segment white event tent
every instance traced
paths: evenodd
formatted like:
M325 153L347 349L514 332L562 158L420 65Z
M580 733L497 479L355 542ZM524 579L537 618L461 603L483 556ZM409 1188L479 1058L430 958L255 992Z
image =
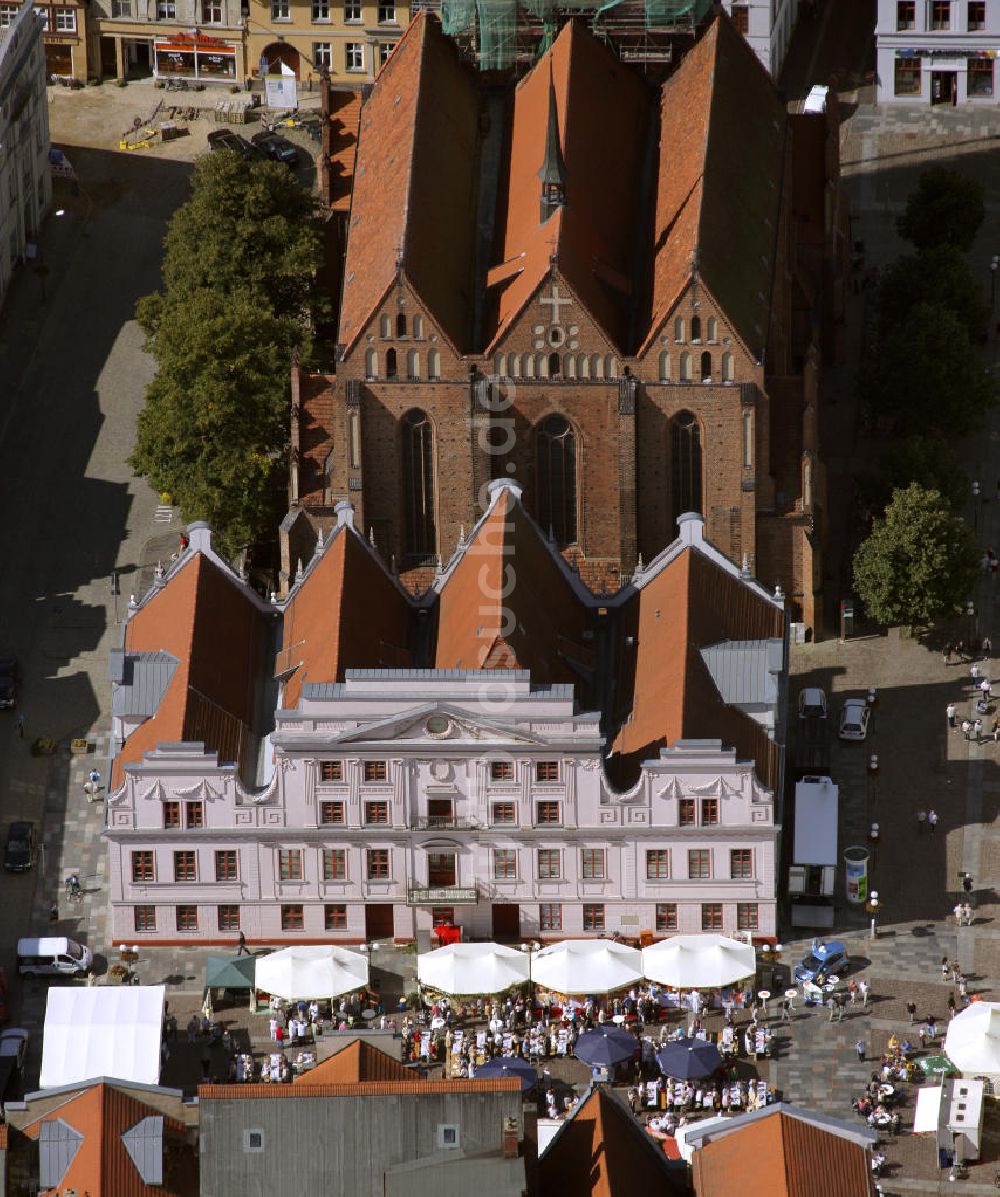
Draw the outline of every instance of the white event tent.
M164 1015L165 986L147 986L53 987L48 990L44 1027L40 1088L49 1089L104 1077L156 1086L160 1078L162 1028Z
M256 958L255 989L288 1000L305 1000L331 998L366 987L369 979L369 961L364 955L331 945L297 945Z
M720 935L712 934L676 935L642 950L642 972L647 979L676 988L691 988L695 987L716 988L728 985L754 974L756 969L756 953L752 945Z
M983 1075L993 1077L1000 1075L1000 1003L979 1001L972 1003L950 1022L944 1043L944 1052L959 1071L977 1076Z
M451 995L497 994L513 986L526 982L529 975L529 960L527 954L516 949L492 943L470 943L450 944L419 956L417 962L417 977L422 984Z
M531 977L534 982L560 994L605 994L632 984L641 977L641 954L638 950L611 940L566 940L547 946L533 955L531 962Z

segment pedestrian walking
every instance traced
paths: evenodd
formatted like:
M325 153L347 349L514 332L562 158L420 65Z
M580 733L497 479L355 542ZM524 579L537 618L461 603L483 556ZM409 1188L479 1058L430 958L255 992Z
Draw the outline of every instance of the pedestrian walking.
M957 709L955 703L949 703L947 706L946 711L949 727L953 729L956 725L956 715Z
M978 745L982 740L982 719L977 717L973 725L973 729L975 737L975 741Z
M964 925L969 926L973 926L973 911L970 903L966 901L963 905L963 915Z
M19 739L24 739L24 716L23 712L19 712L15 725L16 733Z
M927 824L930 833L934 833L938 822L938 816L934 810L930 809L927 813Z
M954 993L950 993L948 1000L948 1007L949 1015L948 1013L949 1020L954 1018L956 1013L956 1002Z
M986 659L991 655L992 649L992 644L990 636L984 636L981 643L981 648L984 659Z
M858 987L853 978L848 984L847 988L849 1001L853 1007L856 1003Z
M964 1003L968 1003L968 999L967 982L964 976L960 975L958 981L956 982L960 996Z
M927 1025L928 1037L932 1040L937 1037L936 1017L932 1014L927 1017Z
M962 733L965 740L968 741L970 737L970 733L972 729L972 723L967 719L963 719L961 726Z
M918 810L916 816L918 829L918 833L922 832L926 823L927 815L926 811L922 810Z
M870 1001L870 983L864 978L858 983L858 991L861 997L863 1009L867 1009Z
M780 1004L781 1015L780 1016L780 1021L790 1023L791 1019L790 1015L791 1009L791 999L785 997Z
M242 956L243 954L250 955L249 949L247 943L245 932L241 930L239 934L239 942L237 956Z
M980 683L979 688L983 698L987 702L989 702L991 695L991 684L988 678L984 677Z
M959 639L955 647L955 652L959 660L964 660L966 655L964 641Z
M956 925L959 927L963 925L963 918L964 912L962 903L956 903L953 909L953 913L956 920Z
M952 646L950 642L948 642L943 646L942 653L943 662L946 666L951 664Z
M50 908L49 915L50 924L56 924L59 920L59 911L57 903L53 903Z
M914 1025L916 1018L916 1006L914 1002L911 1001L906 1003L906 1011L909 1017L910 1025Z
M856 1041L855 1048L859 1062L864 1062L866 1055L866 1046L863 1040L860 1039Z
M979 679L979 666L974 661L970 668L970 676L973 684L977 683Z
M942 957L941 970L943 980L947 981L951 970L951 966L947 957Z

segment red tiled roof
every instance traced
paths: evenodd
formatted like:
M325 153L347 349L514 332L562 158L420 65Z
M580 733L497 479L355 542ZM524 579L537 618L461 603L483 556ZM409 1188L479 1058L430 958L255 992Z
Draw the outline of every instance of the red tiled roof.
M328 143L329 200L332 211L346 211L350 209L356 158L359 122L362 109L362 94L360 89L339 87L330 89L330 105Z
M756 352L764 348L769 315L776 238L783 177L785 112L770 78L729 17L720 10L704 35L689 51L662 90L659 167L654 227L652 320L643 350L648 346L691 278L694 267L746 345Z
M209 751L218 751L221 759L244 761L244 753L251 748L257 681L262 664L263 614L237 583L205 555L195 552L151 599L134 614L127 624L125 646L128 652L167 651L180 660L157 712L129 736L114 764L111 784L113 789L122 783L124 765L138 761L158 743L201 739Z
M780 750L757 721L722 700L699 649L722 640L761 640L783 637L783 614L699 550L686 548L637 592L624 607L619 632L619 682L621 702L616 721L624 719L613 744L619 770L633 777L643 759L655 758L660 749L683 739L721 739L725 745L736 748L737 757L754 761L759 779L771 789L777 784ZM625 637L634 637L633 646L626 645Z
M190 1176L180 1177L165 1166L164 1175L165 1185L148 1185L142 1179L122 1141L122 1135L147 1116L163 1116L164 1135L183 1141L185 1130L183 1124L113 1086L101 1083L90 1087L24 1128L24 1133L37 1141L43 1121L62 1120L84 1136L59 1187L60 1194L71 1190L94 1197L195 1197L198 1185L192 1168Z
M397 279L398 262L416 292L427 305L429 315L453 345L465 349L471 323L477 170L478 105L473 74L459 62L454 45L442 34L438 19L422 11L414 18L379 75L361 117L341 311L340 340L350 349Z
M659 1145L646 1135L639 1124L619 1100L602 1087L595 1087L583 1103L562 1126L548 1149L539 1159L539 1189L541 1193L577 1197L621 1197L634 1193L667 1195L685 1193L686 1187L673 1178Z
M697 1197L870 1197L874 1192L870 1162L863 1146L805 1120L777 1111L707 1143L695 1152L692 1163L693 1178Z
M626 349L630 296L604 279L632 277L635 232L639 214L637 181L640 175L649 111L649 94L640 76L625 66L581 24L571 20L530 73L520 81L515 92L508 179L499 255L505 277L515 262L518 268L507 283L496 286L496 324L487 339L497 342L549 274L553 263L580 301L603 328L613 346ZM565 205L540 224L541 183L538 176L545 150L551 78L555 93L562 155L565 165Z
M411 664L410 645L412 612L407 599L358 535L346 527L335 532L323 553L293 593L284 611L283 646L278 658L279 673L298 666L285 683L283 705L288 710L297 706L304 681L321 683L342 680L345 668L406 668Z
M515 1092L520 1093L520 1081L515 1077L463 1080L411 1080L305 1085L300 1087L263 1084L200 1085L198 1089L199 1100L266 1098L281 1099L300 1098L373 1097L435 1093L460 1094Z
M587 608L566 577L556 555L514 494L507 488L477 529L471 543L441 589L434 667L438 669L529 669L534 683L582 682L581 668L589 668L592 654L582 639L589 622Z
M366 1041L355 1040L315 1067L296 1078L295 1085L310 1088L320 1085L336 1085L366 1082L412 1081L415 1075L399 1061Z

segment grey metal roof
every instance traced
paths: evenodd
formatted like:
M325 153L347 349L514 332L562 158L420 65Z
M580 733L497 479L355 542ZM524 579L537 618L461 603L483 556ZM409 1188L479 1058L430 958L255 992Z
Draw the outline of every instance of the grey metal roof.
M143 1181L150 1185L161 1185L163 1181L163 1115L145 1117L124 1133L121 1138L124 1146Z
M865 1127L787 1102L778 1102L728 1119L724 1122L717 1122L705 1126L703 1130L689 1128L684 1135L688 1145L699 1145L703 1138L717 1139L761 1120L781 1113L800 1120L866 1148L874 1145L878 1138L877 1133Z
M39 1165L40 1171L39 1182L42 1189L59 1187L84 1138L82 1134L60 1118L42 1122L39 1131Z
M177 658L165 651L128 653L120 649L113 649L110 655L109 667L110 679L114 682L112 700L112 714L119 716L135 716L150 717L156 713L165 692L179 663Z
M780 639L749 641L724 641L701 649L701 655L723 700L729 705L774 705L778 696L778 675L782 667L783 645Z
M453 670L345 670L347 680L374 680L394 682L427 681L429 685L444 681L468 682L485 680L489 685L506 681L527 681L531 677L527 671L505 670L473 671ZM384 700L385 694L349 692L344 682L304 682L301 691L303 698L328 699L349 697L359 702ZM516 695L516 701L570 700L575 695L572 682L549 685L531 685L528 693ZM461 688L451 691L442 691L435 686L428 691L428 698L438 702L447 699L468 699L468 690Z

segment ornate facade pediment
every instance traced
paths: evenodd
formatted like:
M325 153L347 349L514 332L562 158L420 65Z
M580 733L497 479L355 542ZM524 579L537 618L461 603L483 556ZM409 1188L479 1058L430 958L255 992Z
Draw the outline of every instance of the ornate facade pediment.
M337 738L337 744L389 742L399 745L409 743L426 748L433 744L465 743L472 742L485 745L512 746L545 745L545 739L519 728L479 718L466 712L435 705L408 710L397 715L354 728L351 732Z

